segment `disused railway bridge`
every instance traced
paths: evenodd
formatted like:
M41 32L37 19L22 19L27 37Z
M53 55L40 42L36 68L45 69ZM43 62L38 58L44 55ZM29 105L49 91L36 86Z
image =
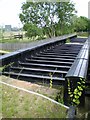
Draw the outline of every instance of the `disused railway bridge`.
M53 83L54 84L63 85L67 86L67 78L74 81L81 77L86 79L87 75L88 66L89 56L89 48L88 39L84 38L77 38L77 35L75 34L71 34L60 37L58 37L51 39L49 39L36 45L31 47L31 48L24 49L8 54L1 57L0 60L2 62L2 66L8 65L7 66L3 71L2 74L8 76L15 78L32 82L41 82L50 83L51 78ZM71 43L69 44L65 44L67 39L70 39ZM80 44L75 44L78 42ZM67 94L67 90L66 88L66 92ZM76 87L76 84L75 85Z

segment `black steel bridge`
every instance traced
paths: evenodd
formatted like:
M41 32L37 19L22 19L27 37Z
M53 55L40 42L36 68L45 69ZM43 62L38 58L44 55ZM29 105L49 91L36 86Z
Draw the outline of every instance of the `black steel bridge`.
M79 38L78 39L77 34L70 34L59 37L52 38L45 40L43 40L36 43L38 44L34 44L29 48L23 49L1 56L0 59L1 66L5 66L1 74L4 75L12 77L18 79L16 78L23 80L31 82L44 82L48 84L49 84L51 79L53 84L62 85L66 86L65 87L65 98L68 98L68 79L69 79L71 83L71 87L72 91L74 90L77 85L77 81L78 82L80 78L85 79L85 82L87 86L90 86L90 70L88 70L90 64L89 61L89 54L90 54L89 50L90 42L90 38ZM86 95L90 95L90 91L86 91ZM68 38L70 41L70 43L66 43L67 41Z

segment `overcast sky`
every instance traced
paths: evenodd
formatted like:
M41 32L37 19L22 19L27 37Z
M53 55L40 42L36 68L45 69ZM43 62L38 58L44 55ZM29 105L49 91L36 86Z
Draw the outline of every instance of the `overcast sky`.
M10 25L10 23L13 27L18 26L20 25L21 27L21 24L19 18L19 14L21 11L21 9L22 3L26 1L27 0L0 0L0 26L3 25L3 26L6 25ZM90 0L71 0L75 3L75 7L78 13L76 14L79 16L83 16L88 17L88 3Z

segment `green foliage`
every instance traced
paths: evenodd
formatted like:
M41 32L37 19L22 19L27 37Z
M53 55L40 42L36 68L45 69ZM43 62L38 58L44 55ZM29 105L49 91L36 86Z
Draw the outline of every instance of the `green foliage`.
M69 37L66 41L66 43L70 43L70 40Z
M56 36L68 33L72 31L73 30L69 29L71 25L71 19L73 15L73 14L75 11L74 4L71 2L38 2L40 3L36 2L27 2L23 4L21 10L22 8L22 12L19 16L19 17L21 21L24 25L27 24L32 24L37 26L38 27L42 28L43 34L48 36L49 37ZM26 30L28 31L27 28Z
M90 24L90 20L88 18L81 16L80 17L74 16L72 20L73 27L74 31L78 32L83 31L90 31L90 26L89 28Z
M70 80L68 78L68 91L69 99L72 105L79 105L80 104L80 100L79 100L85 87L85 79L80 78L79 82L77 82L77 86L72 92L71 87Z
M51 79L50 80L50 87L51 89L53 85L52 78L52 73L49 73Z
M50 81L50 88L52 88L52 78Z
M59 92L56 97L55 100L60 103L64 104L63 97L62 99L61 92Z
M38 36L42 36L42 34L43 34L41 29L39 28L34 24L26 23L23 28L24 28L25 31L27 31L26 34L27 37L31 37L36 36L34 37Z
M90 33L88 31L86 32L78 32L78 34L76 35L83 37L89 37ZM90 25L89 24L89 26L90 26ZM89 31L90 31L90 30L89 29Z
M2 71L8 67L12 66L14 63L14 62L11 63L7 65L3 65L5 66L0 67L0 71Z
M0 67L0 72L2 72L3 68L4 67Z

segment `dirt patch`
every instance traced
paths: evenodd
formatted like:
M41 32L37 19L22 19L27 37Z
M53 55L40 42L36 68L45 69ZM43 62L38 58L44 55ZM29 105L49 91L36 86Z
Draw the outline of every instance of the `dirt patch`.
M49 87L44 86L36 84L34 84L30 82L23 81L19 80L4 76L1 76L0 79L5 82L16 86L18 87L25 88L25 89L33 91L44 95L49 97L53 99L55 99L57 95L60 91L61 94L63 92L63 88L61 86L60 89L49 88Z

